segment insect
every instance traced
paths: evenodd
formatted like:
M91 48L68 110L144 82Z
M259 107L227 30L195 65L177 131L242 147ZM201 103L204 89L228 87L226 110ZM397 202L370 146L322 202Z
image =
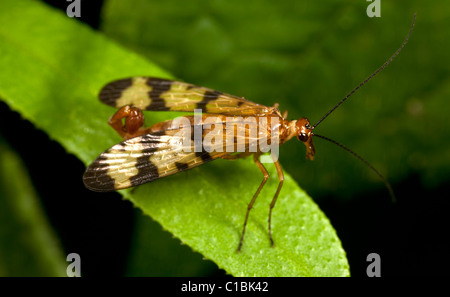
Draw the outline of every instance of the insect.
M85 171L83 180L86 187L94 191L111 191L133 187L170 175L193 168L216 159L225 159L232 160L251 156L263 175L263 179L248 205L237 251L241 251L250 210L269 176L260 158L264 151L259 144L263 141L270 145L272 158L278 175L279 183L270 205L268 220L269 240L274 245L271 226L272 212L283 184L284 177L282 168L272 149L295 137L306 146L306 159L314 160L315 151L313 141L313 136L327 140L348 151L367 165L385 182L391 196L394 197L392 189L386 179L371 165L361 157L346 147L329 138L313 133L314 129L357 90L387 66L400 52L408 40L414 25L414 20L406 38L399 49L378 69L348 94L312 126L307 117L296 120L287 120L287 112L281 113L277 104L271 107L252 102L243 98L187 83L165 79L148 77L135 77L114 81L104 86L98 97L103 103L120 109L108 120L110 124L124 140L99 155ZM155 111L171 111L188 112L201 111L202 116L190 115L183 117L183 121L168 120L149 127L143 127L144 117L142 110Z

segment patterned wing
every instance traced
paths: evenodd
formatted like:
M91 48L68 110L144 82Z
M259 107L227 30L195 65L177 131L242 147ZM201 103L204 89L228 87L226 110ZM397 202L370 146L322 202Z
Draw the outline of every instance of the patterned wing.
M182 82L158 78L146 77L134 77L125 79L114 81L106 85L100 92L99 97L102 102L108 105L118 108L127 105L133 105L143 110L160 111L173 111L194 112L194 109L201 109L203 113L230 115L251 116L263 116L269 114L273 108L267 107L247 100L243 98L227 94L214 90Z
M112 147L101 154L87 169L83 177L86 187L94 191L112 191L136 186L166 176L193 168L212 160L224 157L236 152L245 152L249 154L260 151L261 143L269 143L267 128L261 129L261 125L255 120L251 121L242 117L229 117L222 115L214 116L203 116L201 123L193 125L194 116L183 117L185 121L174 124L175 120L170 120L159 124L157 129L147 134L126 140ZM197 142L196 131L200 131L200 143Z
M173 130L158 131L154 133L147 134L126 140L112 147L101 154L86 170L83 179L85 186L91 190L101 192L118 190L136 186L166 176L195 167L225 155L229 153L213 151L209 152L204 150L200 152L194 152L194 140L184 134L191 129L179 129Z

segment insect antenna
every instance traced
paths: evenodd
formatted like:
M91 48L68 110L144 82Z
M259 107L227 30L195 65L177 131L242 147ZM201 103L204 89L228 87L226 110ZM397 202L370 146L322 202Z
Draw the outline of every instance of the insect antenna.
M387 65L389 65L392 61L400 52L406 44L409 38L414 26L416 15L415 13L414 15L412 23L412 24L408 33L405 39L399 49L380 67L362 82L350 92L342 99L331 109L315 124L312 127L313 130L316 127L326 118L337 108L343 103L354 93L371 79L384 69Z
M348 152L361 161L367 166L375 173L379 176L384 183L387 188L389 192L389 194L392 200L392 202L396 202L396 198L394 194L393 190L390 184L384 176L372 165L366 160L362 157L342 144L336 141L324 136L320 135L314 133L313 136L321 138L334 144L340 147Z
M414 14L413 20L409 31L405 39L401 45L393 55L380 67L350 92L342 99L332 108L319 120L309 129L314 130L318 125L343 103L360 88L380 72L388 65L390 64L395 57L399 54L406 44L411 34L414 27L415 22L416 14ZM327 137L323 136L314 133L311 135L321 138L334 144L342 148L360 160L374 172L378 175L385 184L388 190L390 195L393 202L397 201L393 191L393 190L390 184L384 176L367 161L359 155L345 146Z

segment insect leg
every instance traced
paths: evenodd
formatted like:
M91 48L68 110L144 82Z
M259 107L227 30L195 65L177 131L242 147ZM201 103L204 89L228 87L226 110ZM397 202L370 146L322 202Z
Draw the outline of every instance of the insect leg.
M272 237L271 224L272 211L274 207L278 196L280 191L283 184L284 179L284 175L280 164L279 161L275 161L274 163L276 168L279 180L279 184L277 190L271 203L270 206L268 221L269 236L272 246L274 245L274 242Z
M260 185L249 204L248 205L245 219L244 223L241 237L240 242L238 248L238 252L240 252L242 247L245 232L248 219L250 211L254 203L260 192L267 180L268 180L269 176L268 172L259 159L259 154L254 154L254 161L263 174L264 176L263 180Z

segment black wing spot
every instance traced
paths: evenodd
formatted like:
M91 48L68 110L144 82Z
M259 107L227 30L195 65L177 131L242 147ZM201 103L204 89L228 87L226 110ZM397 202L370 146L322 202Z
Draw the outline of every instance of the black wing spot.
M132 186L137 186L156 179L159 178L158 168L150 161L150 158L159 147L150 147L142 150L142 156L138 158L135 166L138 170L138 173L134 176L130 178L130 182Z
M88 167L83 176L83 182L87 188L93 191L101 192L114 191L115 189L115 180L107 174L109 167L108 163L106 161L108 158L105 156L101 155Z
M185 163L175 162L175 166L177 167L178 171L184 171L189 169L189 168L188 164Z
M166 108L166 103L164 99L160 97L162 93L169 91L173 82L173 81L165 79L155 78L149 78L146 84L153 88L152 89L149 93L149 98L150 96L151 101L150 105L146 108L147 110L160 111L167 111L171 109L167 107Z
M206 151L201 151L203 152L196 152L196 157L200 157L201 158L203 162L207 162L213 160L213 159L210 154Z
M206 91L203 96L203 100L197 103L197 108L203 110L201 111L207 113L207 110L206 105L211 101L218 99L219 96L223 94L222 92L213 90L215 91Z
M117 106L116 105L116 101L122 96L122 92L126 89L132 86L133 82L131 78L127 78L127 79L118 80L108 84L103 87L99 94L99 98L101 102L110 106L115 107L119 107Z

